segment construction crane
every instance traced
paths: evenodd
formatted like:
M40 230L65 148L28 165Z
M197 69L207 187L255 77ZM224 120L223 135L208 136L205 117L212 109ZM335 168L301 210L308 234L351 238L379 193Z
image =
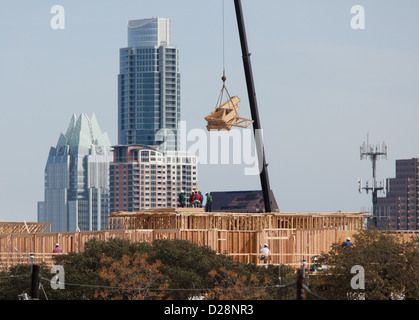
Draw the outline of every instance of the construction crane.
M262 135L256 134L257 130L262 130L261 124L260 122L258 108L252 70L249 49L248 51L247 39L242 9L241 0L234 0L237 21L239 32L245 74L252 121L253 119L253 128L258 156L259 161L262 161L260 173L260 178L264 202L265 212L272 212L272 199L270 191L270 185L266 160L262 138Z
M231 97L226 87L225 83L226 79L224 70L222 78L223 84L215 109L204 118L207 122L206 130L229 130L234 127L248 128L253 122L253 129L257 154L258 156L260 175L265 212L272 212L272 199L270 191L270 186L267 166L262 137L262 130L260 122L257 103L250 58L250 54L248 50L247 40L241 3L241 0L234 0L238 26L244 66L247 88L252 120L246 119L239 116L238 112L240 99L236 96ZM223 98L224 92L227 96L227 100L223 103Z

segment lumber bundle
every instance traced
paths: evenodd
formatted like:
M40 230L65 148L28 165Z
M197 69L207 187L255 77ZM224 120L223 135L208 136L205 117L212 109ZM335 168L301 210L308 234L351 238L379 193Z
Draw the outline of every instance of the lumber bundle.
M206 127L208 131L213 130L229 130L233 127L239 127L246 128L250 126L253 122L253 120L246 119L239 116L238 112L239 108L238 103L240 102L240 98L237 96L233 96L228 99L217 107L209 114L204 118L208 122Z

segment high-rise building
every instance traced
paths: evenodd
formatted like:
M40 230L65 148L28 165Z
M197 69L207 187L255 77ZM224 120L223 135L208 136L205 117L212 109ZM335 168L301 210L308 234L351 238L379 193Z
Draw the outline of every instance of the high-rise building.
M388 190L386 196L377 198L376 212L377 218L377 229L405 230L419 230L419 158L410 159L396 160L396 178L387 179L387 186Z
M175 150L177 146L177 139L180 116L180 84L179 61L179 51L177 47L170 44L170 20L166 18L152 18L148 19L132 20L128 22L128 47L120 49L120 72L118 76L118 145L160 145L165 139L168 150Z
M187 198L198 185L198 178L197 156L192 156L178 152L160 152L157 147L143 146L133 146L114 146L114 160L110 166L110 208L111 212L122 211L134 211L153 208L170 208L178 206L178 194L183 190Z
M38 203L38 222L46 222L51 223L51 231L56 232L101 230L106 228L109 211L109 164L112 160L111 146L107 133L102 133L94 113L90 119L84 112L78 119L73 114L66 133L60 135L56 147L51 147L45 169L45 190L44 201Z

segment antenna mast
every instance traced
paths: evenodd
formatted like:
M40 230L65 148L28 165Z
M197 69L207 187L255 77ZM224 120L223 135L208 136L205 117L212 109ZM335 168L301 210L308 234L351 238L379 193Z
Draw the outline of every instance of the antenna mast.
M387 146L384 141L381 146L379 145L374 146L369 144L367 134L367 143L363 142L362 146L360 148L360 159L370 159L372 162L372 186L368 186L368 180L366 181L366 185L364 188L362 185L362 180L358 179L359 189L360 194L364 189L368 195L368 191L372 191L372 223L374 227L377 227L377 217L376 213L377 195L378 191L385 191L385 183L380 183L380 186L377 186L376 173L376 163L378 159L383 158L387 159Z

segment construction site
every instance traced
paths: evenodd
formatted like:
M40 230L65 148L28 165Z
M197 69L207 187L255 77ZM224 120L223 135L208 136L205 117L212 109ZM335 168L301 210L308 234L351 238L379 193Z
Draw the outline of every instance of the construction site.
M207 246L217 253L230 256L233 260L247 263L260 264L260 251L266 244L271 251L269 264L296 266L316 255L329 251L333 243L340 242L363 228L365 220L364 212L298 213L281 213L275 209L275 203L270 186L263 142L258 134L262 130L257 103L241 4L239 0L234 1L251 114L251 119L243 118L238 114L240 98L236 96L230 96L225 84L226 80L224 64L222 80L223 84L215 109L205 117L207 124L207 130L229 130L234 127L247 128L252 125L259 162L261 188L263 200L263 207L259 213L241 212L206 212L201 208L166 208L128 212L118 211L109 214L107 229L100 231L52 232L50 223L22 223L0 222L0 262L3 270L18 263L31 263L52 265L54 256L53 250L56 243L60 245L64 253L81 252L86 242L93 238L104 240L117 237L135 242L152 242L157 239L176 239L187 240L200 246Z
M83 251L84 245L88 240L95 238L104 241L111 238L127 239L134 242L147 242L151 244L155 239L177 239L186 240L201 246L208 246L217 253L230 256L234 261L261 264L260 251L267 243L271 252L270 264L283 264L291 266L299 266L303 260L310 262L311 257L330 251L332 243L341 242L364 227L364 212L346 213L341 212L327 213L267 213L263 214L245 213L204 212L203 208L173 208L169 209L142 210L135 212L115 212L110 215L107 229L102 231L62 232L50 232L50 225L46 223L22 223L0 222L0 261L2 270L7 270L10 266L20 263L44 263L49 266L53 266L55 253L51 253L58 242L64 253Z

